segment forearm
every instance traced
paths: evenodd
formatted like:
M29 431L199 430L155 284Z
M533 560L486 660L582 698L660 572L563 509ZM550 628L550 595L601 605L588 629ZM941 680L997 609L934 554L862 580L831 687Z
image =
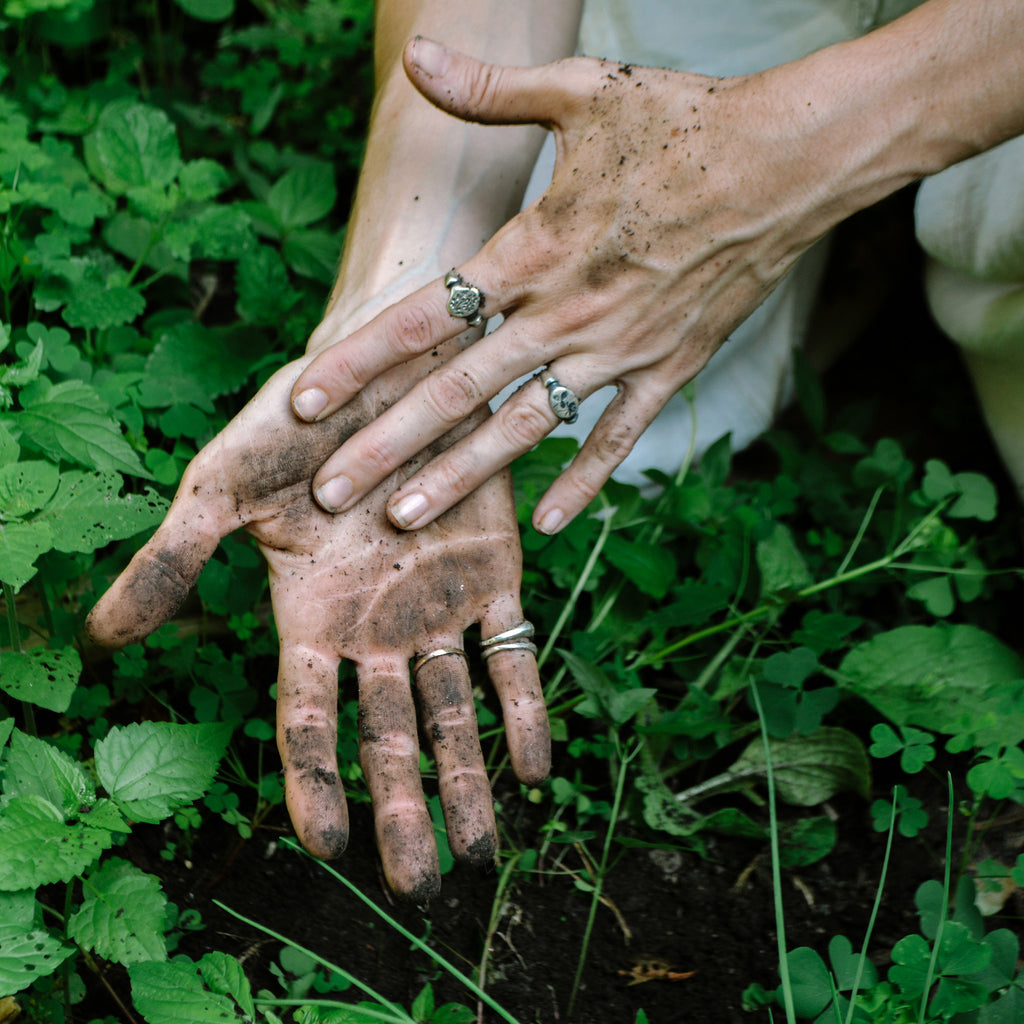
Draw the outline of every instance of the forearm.
M759 90L766 124L788 126L794 134L787 139L784 131L778 142L791 148L790 173L796 194L806 189L805 200L817 210L815 222L804 226L813 236L916 179L932 174L1024 131L1024 2L1020 0L930 0L903 17L859 39L831 47L747 80Z
M501 62L530 66L570 55L575 45L580 4L577 0L533 0L432 3L392 0L378 4L375 49L377 88L366 153L349 226L340 272L333 290L326 327L314 333L308 349L315 351L370 319L378 311L473 255L484 241L517 211L544 133L537 127L484 127L459 121L433 107L409 84L401 63L402 48L410 37L425 34Z

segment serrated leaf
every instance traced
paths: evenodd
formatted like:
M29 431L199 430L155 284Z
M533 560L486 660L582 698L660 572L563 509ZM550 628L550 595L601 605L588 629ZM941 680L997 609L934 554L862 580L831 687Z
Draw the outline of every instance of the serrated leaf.
M341 244L338 238L324 231L306 230L298 230L289 233L285 238L282 245L282 254L288 266L296 273L329 285L336 275Z
M52 548L52 536L49 528L46 524L34 522L0 524L0 579L19 591L35 574L35 562L40 555Z
M11 519L20 518L43 507L55 491L59 480L59 470L51 463L36 460L15 463L0 467L0 517Z
M228 1024L234 1022L249 1024L252 1019L240 1014L233 1000L226 995L212 992L205 987L196 964L176 960L172 962L141 962L129 966L133 1005L149 1024Z
M774 781L779 797L789 803L801 806L812 806L823 802L840 791L854 791L866 796L870 786L870 764L862 743L854 734L840 728L824 727L808 736L770 741ZM730 774L747 774L764 771L766 762L763 741L753 740L729 770Z
M250 985L241 964L233 957L223 952L215 951L203 956L199 963L203 980L209 989L216 994L229 996L235 1001L247 1017L255 1020L256 1014Z
M4 921L0 926L0 996L12 995L26 988L36 979L50 975L74 952L73 948L63 946L58 939L41 929L26 929L22 926Z
M0 465L7 465L16 462L20 453L20 447L8 429L4 424L0 423Z
M659 599L665 596L676 579L677 574L675 560L669 550L649 544L640 544L625 539L616 534L610 534L607 539L603 554L617 568L642 592Z
M851 650L842 661L837 679L842 687L860 696L897 725L913 724L937 732L953 734L970 730L963 717L974 707L979 707L986 695L1016 684L1024 670L1019 656L993 636L973 626L938 623L932 626L904 626L879 635Z
M199 798L209 788L230 736L231 727L219 724L185 725L166 723L144 722L111 729L110 733L96 744L95 753L97 774L103 787L128 817L134 820L156 823L169 816L174 810Z
M123 193L134 187L152 186L158 188L167 186L173 181L181 166L180 152L174 125L163 111L129 99L119 99L108 104L100 115L92 141L108 187L113 191Z
M288 171L273 185L267 197L267 204L276 216L282 228L286 231L307 226L326 217L333 207L337 197L333 166L327 163L311 161Z
M18 424L23 433L23 440L28 439L45 454L56 461L67 460L101 471L115 471L143 477L149 476L135 451L124 438L108 407L93 387L80 381L72 380L57 384L37 399L29 401L19 415Z
M144 407L160 408L182 404L191 404L206 412L213 411L212 399L235 390L245 382L251 369L251 361L233 346L225 343L226 339L193 322L176 325L162 334L146 363L146 377L139 388L140 402Z
M71 327L101 330L130 323L144 312L146 303L142 294L138 289L127 286L113 286L87 278L80 282L62 313L63 320Z
M89 777L78 762L49 743L16 730L12 737L6 764L6 773L4 777L4 792L7 797L40 796L69 815L84 805L93 803L96 798L95 789Z
M112 833L103 829L95 829L79 823L65 824L57 807L37 795L11 798L0 811L0 890L19 890L59 882L67 882L87 869L113 841Z
M106 959L126 965L143 961L163 961L168 957L162 929L167 900L156 877L146 873L121 858L110 858L86 879L83 889L85 897L78 911L68 921L68 935L84 948L94 950Z
M45 709L59 713L66 711L82 671L81 659L76 649L70 647L59 649L35 648L27 652L5 651L0 656L2 668L0 675L0 688L15 699L27 701Z
M215 160L203 158L186 162L179 173L179 182L186 198L198 202L210 200L226 189L230 183L230 176L225 168Z
M53 547L62 552L87 552L95 550L113 541L125 539L158 524L166 513L168 502L149 488L144 495L136 494L120 495L123 479L115 472L97 473L71 471L62 475L56 495L37 520L48 524L51 531Z
M587 695L588 700L577 706L577 711L590 717L600 717L611 724L618 726L623 725L657 694L657 690L637 687L617 688L599 667L566 650L560 649L561 654L577 683Z
M776 523L770 535L756 544L755 557L761 576L761 595L763 599L795 592L812 583L812 577L805 561L797 546L790 530L781 523Z
M291 286L285 266L279 254L268 246L259 245L243 254L238 264L237 283L238 299L236 307L241 318L255 324L272 324L278 322L301 297Z

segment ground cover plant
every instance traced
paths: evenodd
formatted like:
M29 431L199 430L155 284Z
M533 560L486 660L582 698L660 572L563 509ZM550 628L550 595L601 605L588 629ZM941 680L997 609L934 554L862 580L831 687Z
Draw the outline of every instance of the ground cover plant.
M527 512L572 449L553 439L515 466L525 554L524 600L538 631L557 758L549 782L524 790L504 770L494 707L482 685L477 702L504 842L492 872L481 877L451 865L436 796L432 799L446 888L433 907L387 907L370 841L351 686L344 687L338 755L354 814L353 850L325 868L289 842L272 724L276 642L259 555L244 537L228 538L175 622L112 656L87 644L81 628L91 605L161 517L184 466L270 374L299 351L320 313L336 259L369 105L369 2L344 0L236 8L230 0L150 4L31 0L5 6L0 32L0 583L0 1013L44 1021L554 1021L790 1020L1000 1024L1021 1019L1024 996L1019 960L1024 785L1019 508L990 452L954 360L905 344L905 376L926 375L908 419L885 423L884 382L845 371L838 389L801 366L799 410L748 453L735 456L726 437L650 495L611 483L587 516L553 539L531 532ZM935 338L913 311L905 276L871 328ZM880 215L900 223L899 201Z

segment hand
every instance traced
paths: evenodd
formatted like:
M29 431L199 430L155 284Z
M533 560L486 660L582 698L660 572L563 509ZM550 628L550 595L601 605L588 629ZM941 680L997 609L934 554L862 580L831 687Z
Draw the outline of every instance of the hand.
M281 643L278 685L278 743L285 772L286 801L299 838L312 853L325 858L340 855L348 839L347 809L336 763L337 673L341 657L356 662L360 705L360 758L374 806L377 840L388 881L395 891L422 901L439 890L439 873L433 829L420 784L416 709L410 684L409 662L416 654L462 645L462 630L479 621L484 638L509 629L523 619L518 593L522 560L508 477L498 476L461 507L418 534L399 534L381 512L387 487L373 491L345 516L327 516L312 502L310 480L325 456L376 412L366 394L313 426L296 421L287 402L302 361L281 369L189 466L164 522L92 611L87 627L95 639L112 647L138 641L174 615L222 537L242 526L255 536L268 562L273 606ZM460 656L442 656L425 663L414 680L422 729L432 746L452 853L458 858L486 864L497 842L492 803L479 745L468 667ZM535 784L549 769L549 733L534 655L517 649L493 654L486 663L504 712L512 766L521 780Z
M552 184L537 202L510 221L459 272L484 296L483 315L506 317L499 329L436 369L390 409L356 434L318 471L313 484L321 506L344 512L391 472L481 406L509 383L542 367L583 399L607 384L619 389L574 460L536 506L532 521L541 532L556 533L588 504L669 398L701 368L734 327L759 304L807 246L831 224L808 189L806 167L813 162L795 115L773 101L758 78L721 80L579 58L527 70L485 65L419 38L405 49L406 73L429 100L460 117L490 123L544 122L556 133L557 161ZM296 413L308 420L331 413L382 372L466 329L446 308L449 292L435 280L346 338L326 320L319 341L337 341L304 370L291 394ZM527 382L490 418L404 483L388 501L387 514L399 528L422 528L559 425L541 380Z

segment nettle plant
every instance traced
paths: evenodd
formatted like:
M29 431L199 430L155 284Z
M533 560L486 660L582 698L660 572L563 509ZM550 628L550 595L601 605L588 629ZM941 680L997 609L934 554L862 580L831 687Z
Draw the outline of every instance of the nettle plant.
M252 688L252 666L276 651L260 556L245 539L231 538L204 572L188 618L109 658L86 645L80 632L91 603L160 518L187 462L273 370L296 354L319 318L341 242L338 196L359 159L369 86L368 39L373 17L369 0L320 0L301 9L271 4L234 26L231 1L122 6L113 32L109 4L28 0L5 6L0 28L0 585L0 996L18 992L49 1019L67 1018L83 990L79 968L166 961L184 923L152 877L116 853L133 827L173 822L165 854L173 858L206 812L220 815L245 837L281 796L280 779L261 749L273 737L271 693ZM243 734L259 755L245 759L228 741ZM136 721L142 701L159 721ZM189 94L180 83L200 81L205 94Z

